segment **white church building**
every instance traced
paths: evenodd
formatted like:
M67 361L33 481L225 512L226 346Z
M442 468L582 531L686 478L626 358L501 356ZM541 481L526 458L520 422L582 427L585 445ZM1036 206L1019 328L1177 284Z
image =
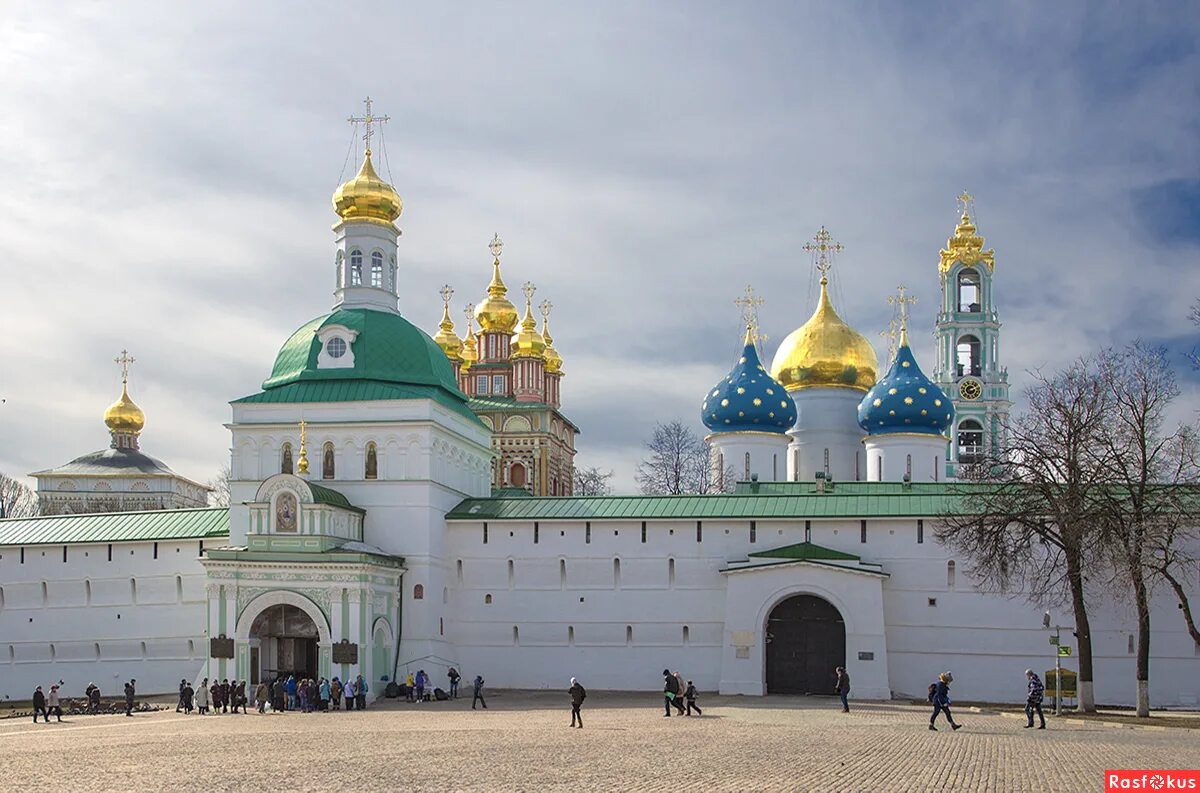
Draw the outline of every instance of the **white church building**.
M1054 667L1042 611L1068 626L1070 611L1013 594L982 591L970 577L970 560L958 558L934 536L939 516L955 504L954 468L999 443L1010 404L991 289L995 264L966 209L941 256L935 375L924 375L901 329L894 354L881 368L871 343L838 316L825 286L835 244L824 230L815 238L822 285L815 313L783 341L768 370L751 326L730 373L697 400L718 476L734 472L735 492L678 496L541 496L532 478L522 487L496 488L497 425L482 419L480 402L460 389L464 372L438 341L405 318L398 291L399 195L375 170L368 148L359 173L335 192L335 301L329 313L303 323L283 344L260 391L231 401L230 508L204 508L179 500L94 512L88 500L152 491L198 501L203 487L160 470L106 463L38 472L44 502L70 503L64 514L0 521L0 698L27 699L35 686L62 679L71 695L93 682L113 694L132 676L142 692L173 692L181 678L265 679L278 673L367 678L374 697L399 675L422 668L443 682L448 665L500 688L564 688L572 675L593 689L658 690L663 668L679 670L703 691L748 695L830 693L835 665L848 668L856 698L920 697L939 671L953 670L959 700L1021 700L1025 669ZM1200 659L1172 599L1155 599L1151 701L1156 706L1198 704ZM1133 702L1135 619L1125 603L1092 599L1097 702ZM466 347L520 360L520 383L488 382L488 410L517 409L548 372L526 300L526 323L506 348L504 336L467 333ZM114 451L136 447L145 420L125 390L110 423Z

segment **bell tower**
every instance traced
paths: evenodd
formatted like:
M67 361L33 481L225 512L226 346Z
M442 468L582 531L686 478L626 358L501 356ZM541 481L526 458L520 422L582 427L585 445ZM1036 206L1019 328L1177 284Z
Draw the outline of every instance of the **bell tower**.
M959 222L940 255L941 304L935 327L937 362L933 379L950 397L955 409L955 424L951 427L947 477L956 476L960 465L978 462L990 455L996 455L1004 446L1004 429L1011 407L1007 369L1000 365L999 346L1000 324L993 297L994 249L984 249L984 239L978 232L974 220L974 200L965 190L958 198L960 209Z

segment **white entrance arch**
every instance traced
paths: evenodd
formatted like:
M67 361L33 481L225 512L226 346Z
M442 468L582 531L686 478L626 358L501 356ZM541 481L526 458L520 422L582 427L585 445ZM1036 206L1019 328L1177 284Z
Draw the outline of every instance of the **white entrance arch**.
M244 642L250 640L250 631L256 617L267 608L278 605L289 605L304 611L317 627L320 645L327 646L331 643L331 634L327 620L318 606L309 598L297 592L286 590L275 590L262 594L249 602L238 618L235 637L238 642Z

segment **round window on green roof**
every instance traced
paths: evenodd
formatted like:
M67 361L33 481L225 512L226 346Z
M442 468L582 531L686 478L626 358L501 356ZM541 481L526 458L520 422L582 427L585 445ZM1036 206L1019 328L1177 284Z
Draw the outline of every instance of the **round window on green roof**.
M326 351L331 358L337 359L343 357L347 350L347 345L344 339L335 336L328 341L326 345Z

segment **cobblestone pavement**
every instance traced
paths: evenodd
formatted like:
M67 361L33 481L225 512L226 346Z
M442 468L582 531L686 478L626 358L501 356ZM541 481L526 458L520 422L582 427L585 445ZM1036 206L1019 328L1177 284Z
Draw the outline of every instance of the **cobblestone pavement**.
M672 791L878 791L883 790L1102 791L1105 768L1200 768L1200 732L1174 729L1150 730L1051 721L1048 731L1024 730L1022 720L999 714L957 713L964 730L929 732L925 708L894 703L853 703L853 713L842 714L834 699L704 697L704 717L664 719L658 695L591 692L584 709L586 728L570 730L566 692L495 692L488 695L490 710L471 711L469 700L423 704L387 703L361 713L186 716L171 711L125 716L73 717L63 724L37 725L23 719L0 720L1 787L11 790L51 787L70 790L265 790Z

